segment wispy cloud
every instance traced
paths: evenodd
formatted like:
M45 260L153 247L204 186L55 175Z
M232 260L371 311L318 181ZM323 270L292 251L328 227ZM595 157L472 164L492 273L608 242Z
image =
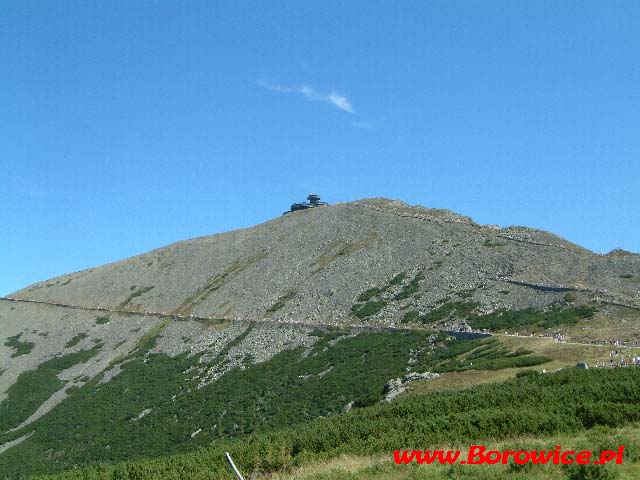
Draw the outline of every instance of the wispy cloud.
M310 101L323 102L331 105L341 110L352 114L356 113L350 101L346 96L333 91L326 93L321 93L315 90L313 87L306 85L294 87L273 84L263 81L259 81L258 84L262 87L269 90L284 93L294 93L302 95L306 99Z

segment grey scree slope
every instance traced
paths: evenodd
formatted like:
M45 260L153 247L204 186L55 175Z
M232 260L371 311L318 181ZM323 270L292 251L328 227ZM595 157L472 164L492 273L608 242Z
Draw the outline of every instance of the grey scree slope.
M393 302L369 320L369 324L396 325L402 314L401 307L428 311L442 298L475 289L471 300L481 303L481 309L542 307L559 298L562 288L574 289L591 297L633 305L639 305L640 255L621 251L598 255L547 232L522 227L502 228L478 225L469 218L448 211L409 206L403 202L384 199L365 200L291 213L251 228L183 241L128 259L38 283L14 293L12 297L91 307L100 306L130 311L172 312L210 317L331 324L354 323L351 308L359 294L371 287L385 285L398 273L407 272L407 280L422 271L418 294L401 302ZM632 281L621 277L633 273Z

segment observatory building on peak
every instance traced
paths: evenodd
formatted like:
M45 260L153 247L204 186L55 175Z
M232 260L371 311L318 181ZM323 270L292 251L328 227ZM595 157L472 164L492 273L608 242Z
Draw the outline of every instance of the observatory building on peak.
M308 202L294 203L291 205L290 210L283 213L285 214L296 211L303 210L328 205L327 203L320 200L320 196L314 193L310 193L307 198Z

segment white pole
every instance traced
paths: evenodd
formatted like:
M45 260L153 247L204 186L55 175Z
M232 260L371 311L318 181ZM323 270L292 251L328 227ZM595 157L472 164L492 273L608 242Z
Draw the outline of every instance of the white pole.
M244 478L239 471L233 461L229 453L227 451L226 453L226 457L229 463L239 480L244 480Z

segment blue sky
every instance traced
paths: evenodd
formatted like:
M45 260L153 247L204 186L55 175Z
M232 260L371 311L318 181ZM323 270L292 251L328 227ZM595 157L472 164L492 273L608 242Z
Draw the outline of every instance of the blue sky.
M330 203L374 196L397 198L412 204L451 209L483 223L530 226L550 230L594 251L605 252L617 247L640 252L640 2L506 1L271 1L78 1L4 1L0 5L0 295L36 281L131 256L175 241L256 224L280 215L288 206L314 190Z

